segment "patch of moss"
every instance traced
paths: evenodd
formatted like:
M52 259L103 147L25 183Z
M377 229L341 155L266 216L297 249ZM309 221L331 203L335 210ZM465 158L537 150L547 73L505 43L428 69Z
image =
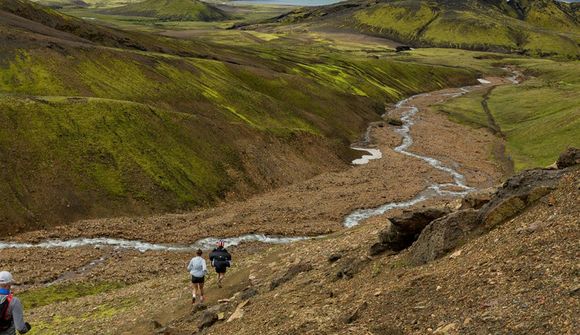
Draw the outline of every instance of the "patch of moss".
M61 284L35 289L18 294L19 298L23 303L25 309L30 309L44 306L52 304L71 300L87 296L109 292L123 287L123 283L102 282L98 283L87 283Z

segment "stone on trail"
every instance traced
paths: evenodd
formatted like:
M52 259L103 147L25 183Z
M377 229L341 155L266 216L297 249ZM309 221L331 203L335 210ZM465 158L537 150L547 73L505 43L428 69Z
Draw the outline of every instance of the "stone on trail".
M248 303L250 301L246 300L238 305L236 308L236 309L228 319L226 322L228 323L238 319L241 319L243 316L244 310L243 312L243 307L245 307Z
M365 301L353 312L349 314L346 315L343 320L345 324L349 324L354 322L359 319L363 312L367 309L368 305L369 304Z
M252 287L248 287L242 291L240 295L240 299L245 300L247 300L257 295L259 291Z
M202 303L198 303L200 304L195 304L192 309L192 312L195 313L199 312L200 311L206 310L208 308L207 305L206 305Z
M446 335L450 335L456 333L456 329L457 327L456 323L451 323L444 326L442 326L436 329L433 333L433 334Z
M211 327L211 326L217 322L219 318L217 313L216 313L212 311L208 310L204 312L202 316L199 324L198 327L200 330Z
M342 255L339 253L334 253L328 256L328 261L331 263L333 263L341 259Z
M526 208L556 188L562 174L562 170L545 170L538 169L534 170L528 170L521 173L508 179L496 193L490 201L481 208L479 218L487 229L491 229L496 225L505 221L520 213Z

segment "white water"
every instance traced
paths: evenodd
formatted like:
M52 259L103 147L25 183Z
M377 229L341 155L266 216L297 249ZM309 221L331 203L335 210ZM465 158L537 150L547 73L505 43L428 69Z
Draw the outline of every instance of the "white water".
M482 84L491 84L491 82L487 80L483 79L479 78L481 79L476 79Z
M352 147L351 149L361 151L365 151L369 153L371 155L364 155L360 158L353 160L351 163L355 165L362 165L366 164L371 160L381 159L382 157L382 153L379 149L363 148L356 147Z
M67 240L48 240L37 244L8 242L0 242L0 249L16 249L43 248L47 249L56 248L96 247L112 247L118 249L131 249L143 252L148 251L190 251L200 249L208 250L214 247L219 240L223 240L226 246L235 246L245 242L259 242L271 244L282 244L295 242L308 239L312 237L288 237L270 236L262 234L248 234L235 237L222 239L210 237L199 240L190 245L166 244L157 244L131 240L107 238L83 238Z
M434 168L449 174L453 177L454 183L438 184L432 184L422 192L412 199L408 201L388 203L376 208L357 210L346 216L343 222L345 227L351 228L371 217L381 215L393 209L400 209L410 207L428 199L443 195L461 197L473 190L465 184L465 177L457 171L445 165L437 159L413 153L407 150L413 143L413 139L410 133L410 129L414 123L413 117L419 112L418 108L409 103L414 99L422 96L426 96L430 94L420 94L403 100L396 104L396 108L404 111L401 118L403 125L395 130L403 137L402 144L393 149L397 152L414 158L423 160ZM213 237L208 237L197 241L190 245L158 244L130 240L107 238L82 238L67 240L48 240L37 244L9 242L0 242L0 249L53 248L70 248L91 246L96 247L114 247L112 248L138 250L142 252L149 251L190 251L198 249L210 249L221 239ZM322 237L325 235L314 237L288 237L272 236L261 234L249 234L236 237L222 239L226 246L235 246L245 242L259 242L273 244L282 244ZM351 162L355 164L366 164L369 160L382 158L382 153L377 149L353 148L354 149L371 153ZM448 94L454 97L460 96L469 92L468 88L461 88L459 93ZM448 187L458 188L462 191L451 191L444 189Z

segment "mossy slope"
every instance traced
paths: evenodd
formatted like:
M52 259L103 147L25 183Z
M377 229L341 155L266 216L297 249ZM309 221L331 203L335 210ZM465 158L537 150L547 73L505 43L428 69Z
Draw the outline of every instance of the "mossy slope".
M270 21L284 24L307 23L318 27L347 28L354 29L367 34L382 36L417 46L432 46L507 52L517 52L532 55L562 55L566 57L577 58L580 54L578 43L580 39L580 29L578 17L570 5L552 0L515 0L508 2L496 0L476 0L458 1L438 0L434 1L412 0L384 0L382 1L352 1L311 9L299 9Z
M105 14L131 16L154 17L161 20L182 21L217 21L227 19L228 15L220 9L214 6L198 0L148 0L141 2L133 3L123 6L109 9L101 11Z

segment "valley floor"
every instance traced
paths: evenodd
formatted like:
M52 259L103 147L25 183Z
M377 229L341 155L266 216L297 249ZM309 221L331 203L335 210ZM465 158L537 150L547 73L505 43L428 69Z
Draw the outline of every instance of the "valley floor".
M372 145L382 151L383 157L366 165L353 167L345 171L323 174L310 180L260 195L243 202L228 204L213 209L186 214L140 218L124 218L81 221L71 225L17 235L12 240L22 242L37 242L48 238L108 237L162 243L190 243L201 237L226 237L249 233L260 233L286 236L332 234L324 239L270 249L266 245L248 244L235 248L236 263L223 291L213 288L213 281L209 282L209 303L216 302L217 298L226 298L245 287L251 272L267 275L258 269L268 263L269 272L299 256L279 256L285 250L325 250L337 240L347 246L349 239L357 239L352 248L360 245L359 238L372 240L374 235L370 232L381 226L390 213L370 219L360 227L348 232L343 230L342 219L355 209L375 207L388 202L410 199L432 183L452 182L449 175L437 170L420 160L397 153L392 149L400 144L401 138L394 127L380 121L370 126ZM163 324L189 315L187 280L184 266L191 256L188 252L128 251L118 249L85 247L74 249L31 249L2 251L2 267L14 269L15 275L29 290L31 298L46 295L44 300L39 298L30 315L40 334L65 333L100 334L118 334L120 328L132 334L145 333L153 327L152 318ZM483 129L465 131L467 126L451 122L445 115L432 110L429 106L453 98L461 89L446 89L427 96L419 96L412 101L420 109L411 132L415 142L409 151L434 157L465 175L468 186L484 188L497 184L502 178L501 166L493 160L492 150L500 139ZM155 290L163 290L165 300L172 302L160 312L153 300ZM490 83L474 87L473 91L484 91L493 85L508 85L508 81L501 78L487 78ZM451 198L440 198L417 206L437 203L453 207L457 202ZM89 291L88 296L75 299L83 290ZM47 282L55 285L41 289ZM388 117L399 117L388 112Z

